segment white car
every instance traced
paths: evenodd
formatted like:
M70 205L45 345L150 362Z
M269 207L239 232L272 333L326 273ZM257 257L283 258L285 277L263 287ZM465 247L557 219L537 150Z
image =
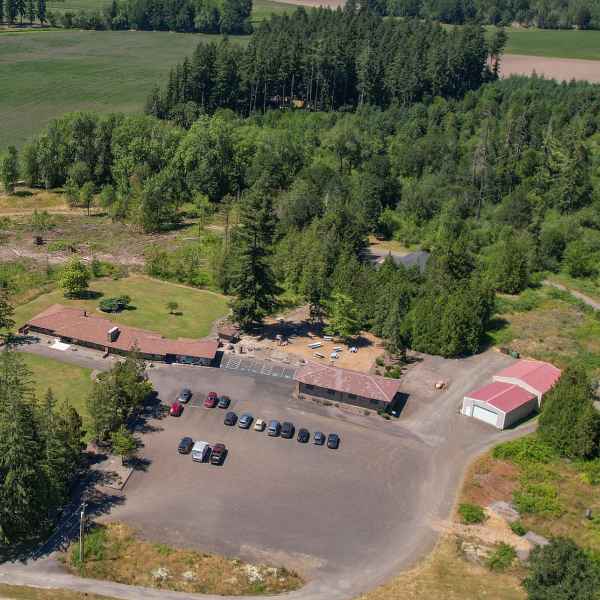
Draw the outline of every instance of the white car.
M266 424L264 420L262 419L256 419L254 427L255 432L256 431L264 431Z
M205 462L208 458L211 451L211 446L207 442L201 441L196 441L194 444L191 452L192 460L198 462Z

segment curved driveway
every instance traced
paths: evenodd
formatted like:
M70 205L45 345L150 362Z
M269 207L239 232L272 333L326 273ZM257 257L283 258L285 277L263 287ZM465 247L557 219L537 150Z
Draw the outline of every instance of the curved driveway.
M483 423L460 416L457 409L465 392L482 383L513 359L492 351L457 362L433 358L427 368L452 381L447 392L419 397L420 364L413 367L403 389L414 392L398 422L387 422L375 417L348 417L325 408L289 400L290 384L263 377L250 378L220 370L162 366L152 371L152 379L165 400L193 373L193 388L202 392L213 388L233 395L240 389L267 413L273 411L311 429L340 430L344 444L339 453L314 454L320 449L282 440L260 439L260 434L238 431L223 432L222 424L210 421L216 413L188 407L189 427L208 432L219 426L219 434L232 436L224 441L235 450L228 465L208 481L191 482L184 490L188 503L170 497L170 489L192 479L186 471L176 480L169 453L164 453L161 440L168 440L167 447L180 435L176 419L165 420L162 431L146 434L144 455L152 460L147 473L135 473L126 489L127 501L113 509L108 518L131 522L151 538L199 546L205 549L294 566L307 574L310 581L300 590L280 597L295 600L345 600L363 593L416 562L432 549L438 535L433 523L449 516L466 465L475 456L497 441L522 434L526 429L498 432ZM0 582L70 588L121 598L180 598L196 596L77 578L64 573L51 558L27 564L0 565ZM278 443L275 453L281 465L289 467L290 487L274 484L272 494L262 485L254 485L258 471L251 472L249 457L265 460L271 469L279 468L269 457ZM162 516L174 501L174 513L182 512L182 521L164 524ZM234 445L245 439L251 449L247 455ZM274 523L273 532L265 536L263 520ZM157 494L151 483L157 479L165 494ZM197 489L205 489L205 495L194 500ZM209 471L195 471L197 477L204 478Z

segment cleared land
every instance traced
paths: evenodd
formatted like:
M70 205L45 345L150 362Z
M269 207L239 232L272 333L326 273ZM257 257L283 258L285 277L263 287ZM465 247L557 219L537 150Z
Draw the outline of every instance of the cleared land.
M90 299L66 299L60 289L42 295L31 301L16 308L15 316L16 325L21 325L29 319L51 305L57 303L84 308L105 316L118 323L156 331L168 338L176 338L180 337L197 338L208 335L214 320L226 314L227 308L225 297L215 293L160 281L141 276L132 276L122 279L101 279L92 281L90 285ZM132 308L117 314L106 315L97 310L100 297L113 297L127 294L131 298ZM177 302L178 308L175 314L170 314L166 306L169 301Z
M557 58L546 58L539 56L515 55L507 54L502 58L501 67L501 77L507 77L514 75L522 75L529 76L534 74L559 81L569 81L573 80L588 81L594 83L600 83L600 61Z
M35 387L36 399L41 400L50 386L55 397L59 401L67 397L71 404L85 421L86 413L85 400L92 385L91 370L71 364L66 363L46 357L25 353L21 354L27 366L32 372Z
M37 133L52 119L70 111L81 110L92 110L100 112L142 112L146 97L154 85L163 83L170 69L193 51L200 40L218 40L218 36L164 32L126 32L56 30L52 31L0 34L0 123L0 148L11 144L20 145ZM231 37L232 43L246 43L246 37Z

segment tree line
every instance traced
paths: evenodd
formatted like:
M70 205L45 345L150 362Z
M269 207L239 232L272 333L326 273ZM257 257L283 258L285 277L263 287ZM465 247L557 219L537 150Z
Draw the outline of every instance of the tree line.
M173 69L164 88L154 90L147 102L147 112L160 118L174 120L186 127L200 114L211 113L220 108L229 108L243 115L265 111L269 108L298 107L315 110L347 110L365 103L385 107L396 104L406 105L433 96L457 98L493 79L505 41L505 33L499 32L487 43L482 26L470 25L449 31L431 21L383 19L364 11L357 12L346 7L343 12L323 8L309 11L299 8L291 15L275 16L259 25L246 48L228 42L199 44L193 55ZM487 65L490 56L493 64L492 69Z
M18 19L22 25L24 19L31 23L37 20L42 24L46 24L50 20L46 6L46 0L0 0L0 24L4 21L10 24L15 23Z
M475 20L487 24L506 26L517 23L523 26L533 26L545 29L600 29L600 3L596 0L524 0L517 2L503 0L367 0L366 5L376 14L400 17L416 17L434 19L445 23L460 24Z
M252 0L114 0L102 10L73 12L65 11L60 17L52 15L54 22L66 28L76 28L102 30L134 30L192 32L232 34L249 34L252 30L250 19L252 8Z

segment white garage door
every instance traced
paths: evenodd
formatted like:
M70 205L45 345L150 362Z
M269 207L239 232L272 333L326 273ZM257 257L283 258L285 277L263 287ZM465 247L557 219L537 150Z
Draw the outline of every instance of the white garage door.
M494 426L497 426L497 421L498 415L494 412L483 408L479 406L474 406L472 415L473 417L481 420Z

